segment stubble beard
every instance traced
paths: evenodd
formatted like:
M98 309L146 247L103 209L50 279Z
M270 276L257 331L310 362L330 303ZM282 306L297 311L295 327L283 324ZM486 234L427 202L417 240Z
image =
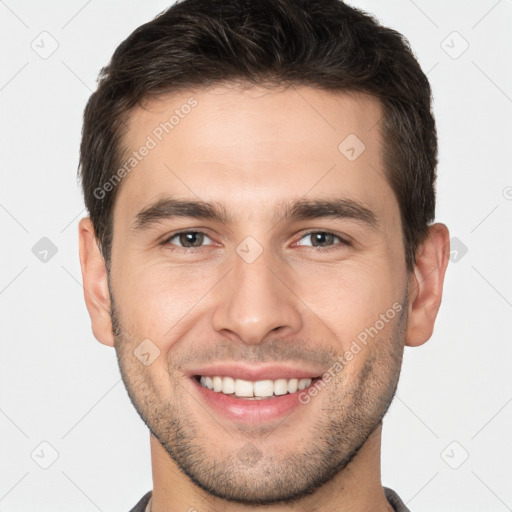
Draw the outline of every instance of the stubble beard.
M286 424L288 432L294 420L288 417L273 431L257 425L244 426L230 436L230 444L220 456L216 439L208 439L209 432L219 426L202 408L199 417L187 409L187 404L197 404L174 376L176 368L172 363L168 371L170 390L163 393L148 371L134 356L133 351L140 340L133 339L122 329L118 313L111 293L111 314L116 353L122 377L129 396L138 413L150 431L161 444L180 470L197 486L213 496L232 502L248 505L267 505L294 502L314 492L333 478L349 464L381 422L395 395L400 373L407 320L407 296L386 337L381 336L371 341L384 348L369 354L354 383L349 383L343 370L312 400L323 399L321 411L308 425L293 425L295 430L300 429L309 442L301 444L301 451L279 456L264 446L269 439L278 439ZM249 457L239 455L249 450ZM278 443L287 444L284 436Z

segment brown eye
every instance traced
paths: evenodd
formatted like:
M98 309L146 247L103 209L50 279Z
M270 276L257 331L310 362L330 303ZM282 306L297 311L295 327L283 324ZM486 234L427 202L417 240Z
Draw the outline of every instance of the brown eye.
M315 231L304 234L301 240L309 238L312 243L298 243L298 245L302 245L321 248L329 247L335 244L340 242L343 244L348 244L342 239L333 233L325 231Z
M169 244L177 245L183 248L194 248L201 247L206 239L211 241L211 239L205 234L201 232L193 231L183 232L176 233L167 239L164 243Z

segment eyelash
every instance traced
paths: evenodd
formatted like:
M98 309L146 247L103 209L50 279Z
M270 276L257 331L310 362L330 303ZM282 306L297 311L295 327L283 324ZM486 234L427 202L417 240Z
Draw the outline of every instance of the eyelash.
M325 230L311 230L302 234L299 240L316 233L331 235L339 239L341 243L341 247L346 246L351 246L352 244L348 241L339 235L331 231ZM159 245L165 246L169 244L171 240L182 234L193 233L203 234L209 238L211 238L204 232L196 230L185 230L176 232L165 238ZM340 246L333 245L328 247L324 247L304 246L321 252L325 252L336 248L340 248ZM177 246L176 249L182 249L188 252L195 252L205 246L193 247L190 248Z

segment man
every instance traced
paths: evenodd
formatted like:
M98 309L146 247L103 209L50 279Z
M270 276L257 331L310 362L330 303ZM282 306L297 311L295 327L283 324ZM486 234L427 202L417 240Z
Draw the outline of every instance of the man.
M86 301L96 339L115 348L123 380L133 404L151 432L153 486L133 511L408 511L396 493L380 484L381 424L398 384L404 346L419 346L431 337L440 302L449 253L449 229L434 221L437 142L429 85L404 38L363 13L336 0L184 0L133 32L116 50L85 110L80 169L88 217L80 221L80 254Z

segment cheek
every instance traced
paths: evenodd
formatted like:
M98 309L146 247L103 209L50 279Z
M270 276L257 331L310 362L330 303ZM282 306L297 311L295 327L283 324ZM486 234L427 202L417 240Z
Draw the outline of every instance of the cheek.
M314 315L324 323L331 332L335 334L340 344L340 349L348 350L352 340L367 328L374 325L387 310L392 307L393 303L401 298L394 283L395 277L385 265L376 266L369 262L347 262L339 267L317 267L313 270L301 273L295 292L311 310Z
M172 266L163 262L149 263L142 261L129 261L125 260L116 267L117 273L113 275L116 303L128 330L138 337L147 337L154 340L161 348L165 348L165 344L175 337L172 331L187 323L187 319L195 314L201 308L200 301L213 287L223 274L210 266Z

